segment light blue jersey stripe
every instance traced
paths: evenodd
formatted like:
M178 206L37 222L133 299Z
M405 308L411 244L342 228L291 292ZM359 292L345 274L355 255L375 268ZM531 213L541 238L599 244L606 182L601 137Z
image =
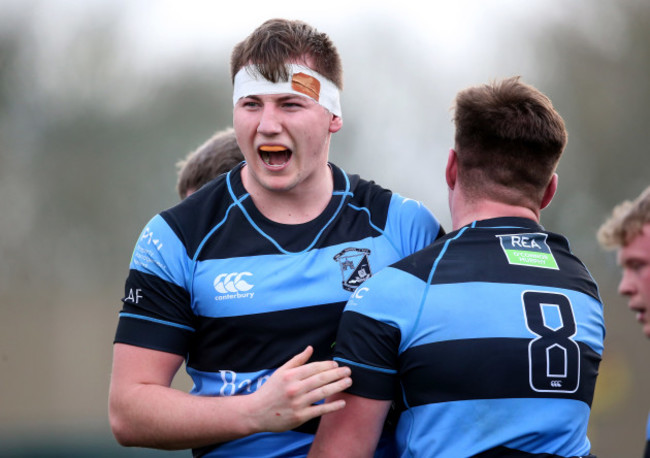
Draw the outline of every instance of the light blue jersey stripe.
M409 449L414 457L420 456L419 452L426 450L428 456L439 458L454 458L473 455L499 446L503 446L530 453L546 453L550 450L563 450L563 456L582 456L588 454L591 447L586 435L586 420L591 409L584 402L564 399L541 399L521 398L459 401L412 407L401 416L397 429L397 439L400 450ZM575 428L580 423L585 424L584 428ZM435 422L435 437L431 434Z
M159 277L164 280L186 289L190 286L187 283L190 261L183 245L174 232L161 215L156 215L143 230L133 251L130 268L147 274Z
M350 365L363 368L368 369L372 371L384 373L389 374L397 374L397 370L375 367L377 366L372 366L352 361L342 358L335 357L334 360L344 363L346 365Z

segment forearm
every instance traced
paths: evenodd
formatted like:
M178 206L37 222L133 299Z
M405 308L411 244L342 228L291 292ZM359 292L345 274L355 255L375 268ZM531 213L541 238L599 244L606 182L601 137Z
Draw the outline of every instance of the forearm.
M383 424L390 406L390 401L383 401L364 398L346 393L339 393L329 398L328 401L339 400L344 400L346 404L345 408L322 417L318 430L308 456L312 458L371 458L375 452L382 430Z
M122 391L119 395L111 393L109 411L111 427L117 440L121 445L157 448L162 449L183 449L194 448L247 436L259 431L254 410L251 395L227 397L204 397L191 395L169 387L147 384L141 384Z
M311 346L276 370L260 389L249 395L215 397L190 395L170 387L174 375L182 363L182 356L116 343L109 397L109 415L112 431L121 445L169 449L195 448L239 438L263 431L278 432L293 429L312 418L344 408L344 401L316 404L320 400L350 387L349 368L339 367L334 361L323 361L306 364L312 353Z

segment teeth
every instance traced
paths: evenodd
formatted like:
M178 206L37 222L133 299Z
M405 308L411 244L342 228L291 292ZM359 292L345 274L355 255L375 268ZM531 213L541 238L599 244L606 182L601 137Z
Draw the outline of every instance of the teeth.
M283 154L284 158L281 162L286 162L290 154L289 150L286 149L286 147L279 145L263 145L259 147L259 153L262 160L268 165L274 167L281 167L281 164L276 164L272 163L273 157L277 160L279 158L278 153Z

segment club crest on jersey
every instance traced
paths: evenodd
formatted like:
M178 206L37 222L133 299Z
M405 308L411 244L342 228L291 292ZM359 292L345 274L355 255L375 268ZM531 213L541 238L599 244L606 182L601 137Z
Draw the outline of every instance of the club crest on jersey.
M496 235L500 239L500 243L509 264L522 266L543 268L559 270L557 263L550 248L546 242L547 234L541 233L523 233L519 234L512 234Z
M368 257L371 252L369 249L348 247L333 257L333 259L338 262L341 270L342 278L342 287L346 290L351 292L355 290L359 285L372 276Z

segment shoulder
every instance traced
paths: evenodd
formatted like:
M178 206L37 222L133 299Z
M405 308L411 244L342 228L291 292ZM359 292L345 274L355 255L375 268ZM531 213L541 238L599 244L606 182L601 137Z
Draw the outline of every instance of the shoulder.
M225 175L221 176L210 182L178 204L160 213L160 216L186 247L189 253L194 252L203 239L216 225L225 220L234 203Z
M426 281L430 274L436 261L439 261L445 251L445 243L448 238L447 236L443 236L422 249L398 261L391 266L395 270L404 272L422 281Z
M421 201L406 197L394 192L391 199L391 210L403 218L407 218L413 220L423 221L427 223L431 223L435 222L438 226L438 221L428 207Z
M420 201L403 196L370 180L366 180L358 175L349 175L351 196L349 203L358 207L367 208L373 217L373 219L379 226L383 227L385 222L390 218L402 221L413 221L417 224L422 224L428 227L434 226L439 227L439 223L430 210Z
M352 195L351 202L361 206L388 206L393 195L392 191L382 186L371 180L365 179L355 174L349 174L347 175L350 185L350 191Z

